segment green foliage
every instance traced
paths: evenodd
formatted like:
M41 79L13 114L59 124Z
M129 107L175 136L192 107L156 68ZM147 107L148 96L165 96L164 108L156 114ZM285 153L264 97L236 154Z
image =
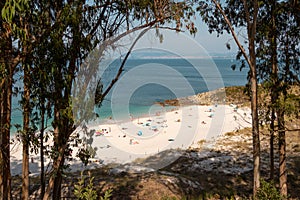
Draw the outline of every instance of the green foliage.
M230 197L225 199L228 200L235 200L235 197L233 196Z
M254 199L261 200L280 200L284 199L280 194L280 193L275 187L273 182L269 182L262 180L261 181L261 186L257 193L256 198Z
M88 130L86 125L83 125L82 130L82 131L84 135L81 139L81 146L79 149L78 154L77 152L77 157L79 157L82 162L86 165L88 164L88 160L95 157L97 149L96 147L92 147L93 140L93 135L95 134L95 130Z
M104 196L102 196L104 197L100 196L100 200L109 200L112 195L113 190L112 189L108 189L107 191L106 189Z
M300 96L299 96L295 94L287 94L286 99L283 99L282 101L283 107L284 105L285 113L288 115L293 115L293 114L297 115L299 113L300 107Z
M75 195L77 199L82 200L96 200L98 197L97 192L95 190L93 183L94 177L90 177L88 184L85 187L85 176L84 178L83 173L82 171L80 179L78 181L76 185L75 183L74 190L74 195Z
M82 171L81 176L77 183L75 184L74 189L74 194L77 199L82 200L94 200L98 199L98 195L96 191L96 189L93 183L94 179L94 177L91 177L90 173L87 174L89 174L89 178L88 183L89 184L85 185L86 181ZM102 200L109 200L112 195L113 190L111 189L109 189L105 191L104 196L100 196L99 199Z
M84 163L85 167L88 163L89 158L91 158L91 154L89 150L90 149L80 149L77 156L81 159L80 160Z
M4 21L6 21L9 25L10 29L23 41L27 39L26 31L24 27L19 27L21 26L17 23L12 19L17 16L21 18L24 18L28 9L29 9L29 1L27 0L7 0L4 6L1 11L1 15ZM21 21L21 25L22 26L22 20L19 21Z

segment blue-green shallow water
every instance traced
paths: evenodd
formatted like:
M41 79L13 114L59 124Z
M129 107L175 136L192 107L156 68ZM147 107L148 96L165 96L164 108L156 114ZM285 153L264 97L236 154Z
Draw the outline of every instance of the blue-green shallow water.
M205 70L210 63L208 59L193 59L193 63L197 63L197 66L193 66L189 61L182 59L171 59L165 58L161 59L143 59L128 59L125 65L123 75L141 66L146 66L149 68L157 66L166 66L173 69L186 79L191 86L194 94L208 91L207 82L212 83L220 81L217 74L211 74L203 78L198 71ZM121 92L113 97L121 99L130 95L128 108L130 113L135 117L140 116L146 116L150 114L154 114L155 110L159 109L157 105L154 105L155 102L163 101L167 99L172 99L178 97L182 97L178 93L175 95L171 88L161 85L155 82L151 83L149 81L144 84L140 84L132 94L124 93ZM213 60L221 76L224 86L232 86L245 85L247 81L247 75L248 69L233 71L230 66L236 62L235 60L223 58L215 58ZM104 100L100 109L98 108L95 109L99 115L101 120L113 122L108 119L112 116L118 115L118 119L128 120L128 113L123 110L119 112L117 111L113 114L111 109L112 105L111 96L114 87L108 96ZM174 78L174 74L170 72L170 73L156 74L156 80L166 80L173 81L177 91L181 94L185 94L186 87L176 83L178 82L178 78ZM22 114L19 108L18 98L13 98L12 111L12 124L22 124ZM106 86L114 75L115 69L121 64L115 61L104 73L102 77L104 86ZM147 71L143 71L132 79L141 80L148 80L149 78ZM11 133L15 133L16 129L12 126ZM216 89L220 84L216 84ZM136 80L130 80L130 82Z

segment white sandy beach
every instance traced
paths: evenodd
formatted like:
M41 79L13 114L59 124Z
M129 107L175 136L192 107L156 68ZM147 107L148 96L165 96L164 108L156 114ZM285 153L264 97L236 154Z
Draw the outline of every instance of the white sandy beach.
M181 107L175 110L164 113L158 113L154 116L140 118L133 116L133 119L129 116L127 122L119 123L94 125L87 128L96 132L93 138L92 146L97 148L96 155L89 167L97 167L102 163L106 164L111 162L118 163L125 163L133 161L139 158L145 158L170 149L186 149L190 147L197 147L200 140L213 140L225 133L251 126L251 112L249 108L241 108L235 109L235 105L196 106L198 105ZM22 145L16 142L11 145L11 169L12 175L21 174L22 166ZM30 170L32 174L38 173L40 165L39 160L39 155L31 154L32 162L30 162ZM78 170L83 167L82 163L76 158L69 162L72 170ZM73 155L76 156L77 149L73 148ZM46 167L50 161L46 159Z

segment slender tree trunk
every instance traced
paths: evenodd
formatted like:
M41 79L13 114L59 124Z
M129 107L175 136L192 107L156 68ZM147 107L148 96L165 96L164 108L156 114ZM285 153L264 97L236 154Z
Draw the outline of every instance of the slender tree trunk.
M60 156L58 166L57 164L58 168L56 170L56 175L54 179L53 195L52 198L53 200L60 199L61 199L61 190L62 178L63 168L65 156L65 148L67 144L66 139L63 135L65 135L66 131L68 131L67 128L68 121L65 122L67 123L62 123L61 122L59 130L60 132L60 137L58 137L55 143L55 146L60 147L61 147L62 151L59 151ZM66 126L62 128L63 124Z
M55 176L54 183L53 194L52 198L53 200L60 199L61 199L61 193L62 177L62 170L64 163L64 155L63 153L62 157L59 167L57 175Z
M255 42L255 30L254 24L250 25L249 30L250 34L248 35L249 39L249 47L250 61L251 63L250 68L251 78L250 76L251 90L251 99L252 121L252 127L253 147L253 192L254 198L260 186L260 145L259 124L258 114L257 97L257 87L257 78L256 63Z
M278 88L277 90L278 84L278 79L277 52L277 36L276 31L277 33L276 22L276 1L272 0L271 15L271 30L272 28L270 41L271 47L271 62L272 66L271 79L272 83L271 94L271 121L270 130L271 128L270 135L270 179L273 180L274 178L274 144L275 124L276 118L275 113L276 113L275 109L275 105L278 99Z
M52 200L61 199L61 189L62 179L63 169L65 158L65 152L67 148L68 144L69 137L72 133L74 131L70 128L69 124L70 124L72 120L68 118L70 116L61 116L60 114L60 120L58 124L58 131L59 131L54 140L54 144L56 148L58 146L59 158L57 158L58 161L56 170L56 174L54 178L53 197L52 195ZM68 108L65 104L64 108L65 107L64 109L68 109ZM64 98L68 99L69 96L67 94L67 98ZM65 102L69 102L70 101L66 100Z
M275 120L275 112L274 108L272 108L271 115L270 134L270 180L274 180L274 138L275 122L274 124Z
M253 195L255 196L260 186L260 145L259 126L258 120L257 103L257 81L256 77L257 76L253 77L257 73L253 72L252 71L251 84L251 99L252 119L252 127L253 147L253 185Z
M67 146L62 146L64 147L59 147L58 152L58 158L54 160L53 167L54 174L50 177L48 185L46 189L45 194L43 198L43 200L48 200L51 194L52 189L54 188L55 180L55 176L58 170L60 170L60 166L63 159L63 155L65 151L66 147ZM54 198L52 199L58 199L56 198L52 197Z
M287 181L286 160L286 148L285 127L285 109L284 105L281 104L279 108L277 110L278 132L279 152L279 178L280 194L285 197L287 197L288 192L287 185ZM290 49L289 42L289 35L287 32L286 36L285 47L284 51L285 55L285 65L284 69L285 73L285 78L283 81L282 79L282 84L285 84L289 81L284 80L289 77L288 76L289 72L290 74L290 58L289 47ZM283 101L284 104L286 102L287 94L287 89L286 85L283 85L282 89L281 89Z
M27 140L28 142L27 138L24 138L23 141L23 145L22 156L23 154L22 163L22 199L25 200L29 199L29 146ZM27 136L22 136L25 137ZM26 139L27 141L25 141Z
M278 125L279 133L278 131L279 137L279 178L280 190L280 194L286 197L287 197L287 180L286 161L286 146L285 131L284 110L282 109L280 109L278 113Z
M216 6L223 16L226 23L229 27L231 33L236 43L250 67L250 74L251 96L251 100L252 122L252 127L253 149L253 196L255 197L258 190L260 186L260 149L259 126L258 116L257 95L257 80L256 59L255 42L258 11L259 8L257 0L253 0L253 12L250 12L248 5L248 1L244 0L243 1L245 15L247 27L247 29L249 56L247 54L244 48L240 42L237 36L231 23L226 14L217 0L211 0Z
M4 80L3 85L1 85L2 92L1 113L1 135L0 139L1 139L0 143L1 147L0 154L0 199L2 200L6 200L11 199L11 190L10 163L10 135L11 113L11 108L12 86L12 72L10 67L9 70L8 68L9 73L6 79Z
M40 198L42 199L45 193L45 183L44 166L44 138L45 120L45 107L43 99L41 102L41 120L40 137L40 153L41 171L40 177L41 191Z
M0 199L2 199L3 195L3 175L3 156L2 152L3 146L2 148L4 133L5 135L5 125L4 127L5 122L4 117L5 119L4 110L4 101L5 93L4 89L5 85L5 79L0 79L1 80L0 84L0 88L2 92L0 94ZM0 57L0 61L3 62L3 61Z
M12 41L10 37L10 31L6 30L2 23L0 23L0 36L1 40L0 47L0 59L1 69L2 75L0 79L1 98L0 121L0 199L3 200L11 199L11 188L10 165L10 138L11 116L11 106L12 96L13 76L15 68L18 62L18 57L13 57L12 51L13 51L12 45ZM0 8L3 8L4 5L1 1Z
M253 0L253 13L251 13L246 0L242 0L245 8L245 15L247 23L247 33L249 42L248 45L250 61L249 63L250 69L250 73L251 95L251 99L252 121L252 126L253 148L253 193L254 199L257 192L260 187L260 141L259 128L258 109L257 98L258 100L257 93L257 80L256 57L255 43L256 35L256 29L258 10L259 9L257 0ZM249 15L252 14L252 17Z
M61 99L56 102L58 106L55 106L55 117L54 121L56 122L54 132L54 147L58 149L56 149L57 153L57 157L54 158L53 165L53 173L50 178L44 195L43 200L48 200L50 196L52 190L52 198L53 200L60 199L61 195L61 190L62 172L62 168L64 164L64 157L67 146L68 137L73 131L70 130L68 126L68 120L62 120L62 116L61 116L58 108L60 107Z
M30 113L30 99L29 78L29 74L27 66L25 66L24 69L24 94L23 99L24 97L23 114L23 129L22 138L23 148L22 157L23 155L22 164L22 199L25 200L29 199L29 140L30 136L29 138L30 131L29 133Z
M55 95L57 95L55 102L54 109L54 121L53 125L54 129L54 134L53 136L54 144L53 144L57 155L53 159L53 171L49 180L48 186L47 188L43 200L48 200L50 196L51 190L52 192L52 198L55 199L55 193L56 192L52 191L55 186L55 179L60 172L60 168L62 159L63 158L64 150L59 145L59 141L63 139L64 138L60 138L61 126L60 104L61 96L60 92L59 92ZM60 83L56 83L56 88L59 88L59 84Z
M11 116L11 104L12 98L13 76L16 67L19 60L19 56L12 58L12 43L10 37L4 34L0 36L3 40L3 43L1 43L1 52L0 56L1 68L5 69L6 73L2 75L5 75L1 79L0 87L1 91L1 109L0 117L1 115L0 126L0 200L7 200L11 199L11 185L10 162L10 138Z

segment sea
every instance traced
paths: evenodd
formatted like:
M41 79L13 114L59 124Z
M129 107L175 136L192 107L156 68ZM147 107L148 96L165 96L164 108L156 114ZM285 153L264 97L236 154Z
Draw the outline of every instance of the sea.
M157 103L165 100L177 98L205 92L227 86L239 86L247 84L247 76L249 69L245 68L241 71L237 69L233 70L230 66L240 64L236 60L229 57L199 58L193 58L163 57L159 58L151 57L144 57L140 58L129 58L126 63L119 79L103 101L100 107L95 107L94 111L96 112L98 117L96 123L105 123L114 119L117 121L128 120L128 115L136 117L153 114L163 108ZM15 124L22 125L22 114L19 102L21 97L13 97L12 106L12 123L11 134L14 135L16 131ZM109 65L100 75L103 83L103 90L107 87L116 74L117 69L121 61L116 60ZM47 121L50 125L51 118Z

